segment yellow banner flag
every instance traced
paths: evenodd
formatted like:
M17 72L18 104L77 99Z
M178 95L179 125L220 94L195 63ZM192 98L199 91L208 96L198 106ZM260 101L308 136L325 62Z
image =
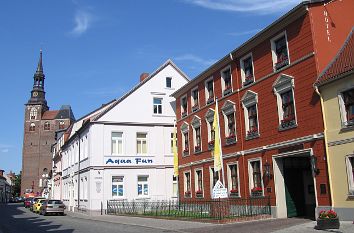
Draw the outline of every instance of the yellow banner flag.
M173 143L172 147L173 147L174 165L174 176L177 177L178 175L178 159L177 142L177 130L175 125L174 129L173 138Z
M220 171L222 168L222 151L220 137L219 116L218 118L218 101L216 98L216 103L214 115L213 127L215 136L214 139L214 147L213 151L214 159L214 170L216 171Z

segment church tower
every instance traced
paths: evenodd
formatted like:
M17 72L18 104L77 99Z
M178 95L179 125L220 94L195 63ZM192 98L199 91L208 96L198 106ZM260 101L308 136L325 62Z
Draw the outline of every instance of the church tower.
M25 105L24 132L22 159L21 194L32 192L42 194L44 189L49 189L50 187L45 186L46 182L43 181L49 177L50 177L52 168L52 158L51 147L55 142L55 133L58 131L64 131L75 120L70 106L66 105L62 106L60 110L49 111L45 95L44 83L45 79L42 62L42 50L40 50L40 55L37 68L33 78L34 81L29 100ZM43 175L47 175L44 179Z

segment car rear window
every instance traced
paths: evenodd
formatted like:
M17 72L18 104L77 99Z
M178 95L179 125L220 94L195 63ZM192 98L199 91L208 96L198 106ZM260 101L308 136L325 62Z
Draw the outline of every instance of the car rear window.
M50 200L49 199L48 204L63 204L62 201L58 200Z
M41 202L39 203L43 203L47 200L44 199L39 201Z

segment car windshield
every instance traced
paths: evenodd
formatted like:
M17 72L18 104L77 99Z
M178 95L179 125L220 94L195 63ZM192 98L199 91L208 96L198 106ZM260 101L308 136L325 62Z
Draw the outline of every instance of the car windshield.
M44 199L39 201L41 204L45 202L47 200Z
M62 201L58 200L50 200L49 199L48 204L63 204Z

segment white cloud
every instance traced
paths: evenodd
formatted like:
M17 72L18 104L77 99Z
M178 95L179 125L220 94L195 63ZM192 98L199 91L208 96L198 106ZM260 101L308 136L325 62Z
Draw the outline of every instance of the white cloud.
M212 0L184 0L185 2L196 5L206 8L216 10L230 11L239 12L251 12L262 14L267 14L276 12L293 7L297 4L301 2L301 0L271 0L273 1L265 0L220 0L216 1Z
M227 35L234 36L240 36L252 34L255 34L261 30L262 29L252 29L254 30L243 31L235 32L227 33Z
M90 27L93 20L93 15L89 12L85 10L81 9L77 11L74 19L75 23L75 27L72 29L71 33L76 36L79 36L87 31Z
M0 151L3 153L8 153L10 148L14 147L12 145L0 144Z
M180 61L191 61L195 63L201 64L205 66L209 66L215 63L216 61L212 59L204 59L195 55L191 54L185 54L177 57L175 57L175 60Z

